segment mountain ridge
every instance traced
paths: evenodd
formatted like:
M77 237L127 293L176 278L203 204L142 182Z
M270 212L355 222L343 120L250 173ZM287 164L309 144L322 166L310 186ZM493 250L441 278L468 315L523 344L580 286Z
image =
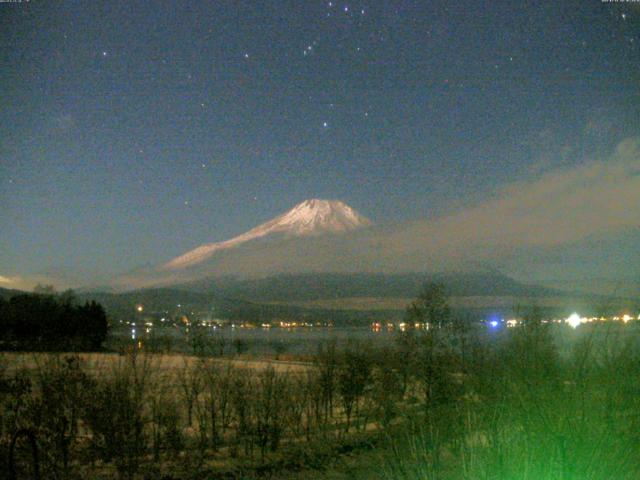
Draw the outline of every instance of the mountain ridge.
M541 297L568 294L560 290L523 283L499 272L479 271L477 272L441 272L432 274L416 272L397 274L371 273L321 273L281 274L252 279L218 278L212 277L180 285L174 285L174 288L186 291L220 295L229 298L257 301L278 301L332 299L365 296L414 298L420 291L425 282L434 282L443 284L450 296L507 295L522 297Z

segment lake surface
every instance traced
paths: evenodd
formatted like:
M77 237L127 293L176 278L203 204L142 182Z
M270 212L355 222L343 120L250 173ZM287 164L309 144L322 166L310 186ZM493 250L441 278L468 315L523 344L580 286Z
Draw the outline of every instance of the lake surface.
M399 331L383 329L376 331L369 327L313 327L283 328L199 328L195 334L184 329L170 328L153 328L147 333L144 328L132 338L130 330L120 329L111 333L108 342L108 347L115 350L136 344L150 350L189 353L200 348L204 353L217 355L221 354L248 353L259 355L264 354L315 354L323 343L334 342L340 347L350 343L360 343L372 346L382 346L391 342L397 337ZM561 354L567 354L580 343L588 343L594 348L604 354L609 350L622 348L626 346L640 350L640 322L636 321L627 324L616 322L608 322L582 325L575 329L565 324L556 324L548 326ZM479 327L483 337L489 341L501 338L505 333L506 327L494 329Z

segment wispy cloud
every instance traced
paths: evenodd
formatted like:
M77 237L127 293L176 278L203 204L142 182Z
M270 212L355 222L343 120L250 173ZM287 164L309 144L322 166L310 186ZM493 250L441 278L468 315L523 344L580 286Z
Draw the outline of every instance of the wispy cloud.
M24 281L22 277L18 276L8 277L10 276L4 276L0 275L0 287L4 288L15 289L19 289L23 288Z
M48 285L52 285L59 289L67 288L71 286L67 280L60 277L57 277L44 274L36 274L30 275L26 275L4 276L0 275L0 287L9 289L13 289L31 291L37 284ZM78 283L73 286L79 285Z
M612 235L640 225L640 138L631 138L621 142L609 158L562 170L548 173L532 181L523 181L508 186L495 198L431 222L419 222L390 236L388 245L392 250L416 252L435 249L442 254L452 253L485 254L491 256L508 254L510 251L533 247L555 247L570 244L588 237Z

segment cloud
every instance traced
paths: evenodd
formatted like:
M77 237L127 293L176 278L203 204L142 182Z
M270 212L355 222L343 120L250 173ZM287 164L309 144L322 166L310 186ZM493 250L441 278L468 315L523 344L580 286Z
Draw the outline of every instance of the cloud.
M4 276L0 275L0 287L10 289L22 289L24 286L24 279L19 276L12 276L14 277Z
M79 283L72 284L68 280L58 276L54 276L47 274L35 274L31 275L27 274L28 275L4 276L0 275L0 287L10 289L30 291L38 284L45 285L52 285L59 290L79 285Z
M391 235L387 241L389 250L397 252L413 252L428 251L450 256L454 255L495 258L529 249L552 248L575 243L587 238L615 235L640 225L640 138L631 138L621 142L609 159L592 162L568 169L548 173L531 181L524 181L509 185L495 198L431 222L418 222Z

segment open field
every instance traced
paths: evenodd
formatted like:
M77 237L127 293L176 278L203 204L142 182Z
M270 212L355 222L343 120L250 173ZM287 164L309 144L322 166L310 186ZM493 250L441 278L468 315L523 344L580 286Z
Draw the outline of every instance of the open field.
M214 364L222 368L226 367L250 370L256 372L260 372L270 368L279 373L303 374L311 368L311 364L297 361L280 361L269 359L262 360L233 358L217 359L207 358L205 362ZM0 364L4 365L7 372L13 372L19 370L35 370L54 361L60 361L70 354L10 352L0 353ZM202 358L188 355L176 354L167 355L163 354L145 354L145 361L149 362L158 373L167 373L180 371L186 368L195 368L197 364L203 362ZM76 355L83 364L86 371L97 376L131 360L122 355L110 353L80 353Z
M296 469L301 449L308 453L318 448L318 459L332 454L334 447L325 448L324 444L339 446L348 442L353 431L362 436L379 429L378 423L352 411L362 403L353 396L344 408L337 393L328 393L320 386L322 365L267 361L225 360L174 355L168 356L140 354L123 356L110 354L25 354L2 355L2 370L4 419L3 448L11 448L5 443L16 434L10 434L12 424L26 426L20 430L32 432L40 447L55 453L57 433L67 437L65 452L58 452L67 460L60 464L61 457L42 462L39 467L51 473L63 471L76 479L89 475L93 478L137 478L138 473L161 472L176 478L188 478L195 462L197 471L218 472L258 471L283 468L282 462ZM16 467L29 471L29 443L18 448L24 449ZM98 468L83 464L83 458L96 454L106 463ZM57 422L65 417L75 425L69 432ZM22 405L20 413L11 408L17 403ZM338 387L333 376L331 390Z

